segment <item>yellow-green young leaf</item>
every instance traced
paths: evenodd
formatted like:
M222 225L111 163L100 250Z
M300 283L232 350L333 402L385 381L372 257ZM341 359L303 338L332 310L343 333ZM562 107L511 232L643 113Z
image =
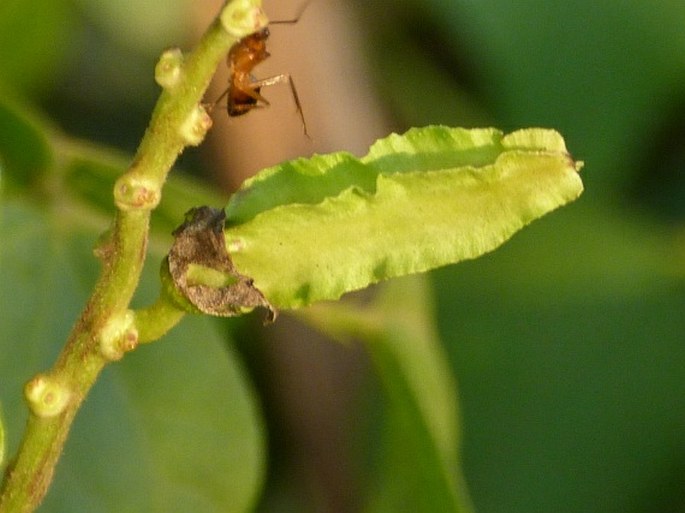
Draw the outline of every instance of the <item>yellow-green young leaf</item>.
M373 144L368 155L358 160L346 152L291 162L266 170L247 182L227 206L226 246L237 269L254 280L254 284L275 307L294 308L320 300L335 299L345 293L385 279L427 270L479 256L496 248L531 221L577 198L584 189L577 171L581 168L568 153L560 134L548 129L525 129L506 135L495 129L462 129L434 126L411 130L402 136L394 134Z

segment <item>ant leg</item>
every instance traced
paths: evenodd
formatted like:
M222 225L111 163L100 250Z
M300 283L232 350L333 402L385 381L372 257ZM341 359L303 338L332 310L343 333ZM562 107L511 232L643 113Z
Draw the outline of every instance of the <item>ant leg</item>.
M240 91L248 96L252 98L257 102L257 106L264 107L272 105L265 97L261 95L260 90L262 86L273 85L269 83L264 84L262 80L257 80L250 83L249 88L241 88ZM263 103L263 105L259 105L259 101Z
M222 93L214 102L207 104L203 104L207 110L209 112L213 111L214 108L229 94L230 88L226 88Z
M227 96L228 101L224 108L226 108L229 116L238 116L246 113L255 108L266 107L270 105L270 102L260 94L259 85L255 85L255 81L248 84L234 84L225 89L221 95L212 103L206 107L210 111L218 105Z
M308 132L306 123L301 104L293 79L288 73L275 76L255 81L252 84L259 88L288 82L293 98L296 105L296 109L301 119L304 134L307 138L312 139ZM267 106L269 102L259 95L260 99L266 102Z

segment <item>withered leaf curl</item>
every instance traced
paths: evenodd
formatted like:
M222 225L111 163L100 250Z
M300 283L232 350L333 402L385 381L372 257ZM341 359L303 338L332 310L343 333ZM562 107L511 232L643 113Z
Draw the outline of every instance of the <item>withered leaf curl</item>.
M177 293L187 300L200 312L217 316L238 316L257 307L267 308L267 322L276 318L276 311L257 288L253 284L253 280L237 271L226 249L224 235L225 214L223 210L203 206L194 208L187 212L185 222L173 232L175 239L167 258L169 272ZM218 283L216 277L220 278Z

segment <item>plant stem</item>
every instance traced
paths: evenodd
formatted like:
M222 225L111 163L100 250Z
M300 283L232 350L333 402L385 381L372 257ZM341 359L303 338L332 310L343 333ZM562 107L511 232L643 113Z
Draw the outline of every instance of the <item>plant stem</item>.
M138 331L138 343L144 343L151 342L158 339L179 322L186 312L182 310L168 299L163 293L156 302L149 306L135 312L135 324Z
M179 51L172 54L171 72L157 81L165 87L156 106L150 123L131 166L115 184L114 197L118 210L109 240L97 250L102 259L103 268L93 293L52 369L33 378L27 385L25 391L31 410L21 446L5 478L0 499L0 513L32 512L36 509L46 494L73 420L80 406L105 365L136 345L138 336L134 318L128 308L140 278L147 247L150 213L158 204L166 177L179 154L190 144L199 144L212 122L199 104L216 68L230 48L240 38L266 25L266 19L260 9L260 0L233 0L224 7L220 16L202 37L195 51L184 60ZM148 342L151 336L161 336L161 330L151 332L155 312L164 314L167 320L160 324L179 321L182 314L153 308L145 311L143 337ZM120 355L112 349L120 346Z

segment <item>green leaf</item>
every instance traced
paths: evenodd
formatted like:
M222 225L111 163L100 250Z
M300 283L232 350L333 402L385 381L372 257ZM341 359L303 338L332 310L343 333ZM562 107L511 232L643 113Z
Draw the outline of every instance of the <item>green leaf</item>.
M464 513L472 510L460 468L457 388L434 326L434 317L431 296L425 277L419 276L388 282L373 302L362 305L349 302L320 304L301 311L299 315L322 331L339 339L353 338L364 343L382 383L386 401L386 425L381 434L381 458L378 475L371 486L366 511L375 513L402 511L445 511Z
M63 184L75 202L109 216L113 215L115 210L112 197L112 191L116 180L127 167L129 161L121 155L107 149L71 143L59 145L64 155ZM152 214L152 228L155 232L170 235L181 219L186 211L195 206L203 204L221 205L223 197L190 177L176 173L166 182L161 202Z
M26 107L0 95L0 170L5 188L8 192L17 191L32 194L35 200L40 193L43 201L47 191L50 200L62 202L73 213L80 209L76 217L79 224L93 225L101 221L103 230L114 212L112 192L115 181L129 164L130 158L111 149L74 140L62 134ZM221 205L226 202L223 197L196 180L175 172L166 183L162 200L152 215L152 231L167 236L168 245L171 240L169 236L187 210L201 204Z
M264 445L261 425L253 395L235 355L226 349L225 342L209 318L190 317L157 344L141 347L104 371L76 420L43 511L68 511L111 512L131 511L186 512L239 512L250 511L263 479ZM25 423L27 409L22 399L22 385L35 373L48 367L54 360L95 279L98 264L91 254L96 232L76 226L66 229L58 214L31 207L18 200L6 200L2 214L0 256L0 352L1 398L7 423L8 450L15 451ZM159 289L157 263L147 268L143 294L154 295Z
M38 177L44 174L53 163L54 156L47 137L48 129L35 120L25 109L7 102L0 98L0 169L3 173L3 183L7 186L18 185L26 187L33 184Z
M682 274L684 256L680 228L657 223L653 218L611 205L590 207L585 203L550 218L487 258L434 272L441 332L459 379L467 438L464 449L471 494L479 511L500 512L563 511L567 513L616 513L628 511L658 511L682 496L682 483L672 477L673 450L685 437L681 399L685 393L685 358ZM626 413L649 422L625 422Z
M226 244L237 270L254 279L254 284L276 308L294 308L320 300L335 299L345 293L388 278L419 272L476 257L496 248L531 221L577 198L583 189L578 173L581 165L572 160L560 135L551 130L537 129L521 130L505 136L496 129L465 130L442 127L428 127L389 137L374 144L366 157L357 160L346 152L291 162L267 170L248 182L227 206Z
M77 418L53 484L41 510L110 512L131 511L169 511L238 512L251 510L263 479L264 453L262 427L252 393L240 365L209 319L191 318L171 332L161 344L142 347L119 363L106 369ZM127 159L111 151L71 140L19 105L0 100L0 158L3 164L3 182L8 184L0 213L0 350L1 400L7 421L7 454L15 453L26 421L27 412L22 393L23 384L34 374L51 366L97 278L98 263L91 252L100 232L106 230L112 207L112 190L115 179L127 165ZM199 203L221 204L221 199L192 181L172 175L152 224L171 241L170 233L186 209ZM136 299L144 304L159 294L158 270L162 252L158 251L145 273Z
M18 90L41 89L56 83L56 73L69 47L69 38L73 33L73 4L68 0L4 0L0 5L0 60L3 64L0 86L5 84Z
M250 511L260 490L264 471L264 449L263 434L253 398L235 354L227 350L210 318L189 317L159 343L144 346L104 373L87 402L71 434L52 489L45 501L49 511L76 511L115 512L124 511L234 513Z

